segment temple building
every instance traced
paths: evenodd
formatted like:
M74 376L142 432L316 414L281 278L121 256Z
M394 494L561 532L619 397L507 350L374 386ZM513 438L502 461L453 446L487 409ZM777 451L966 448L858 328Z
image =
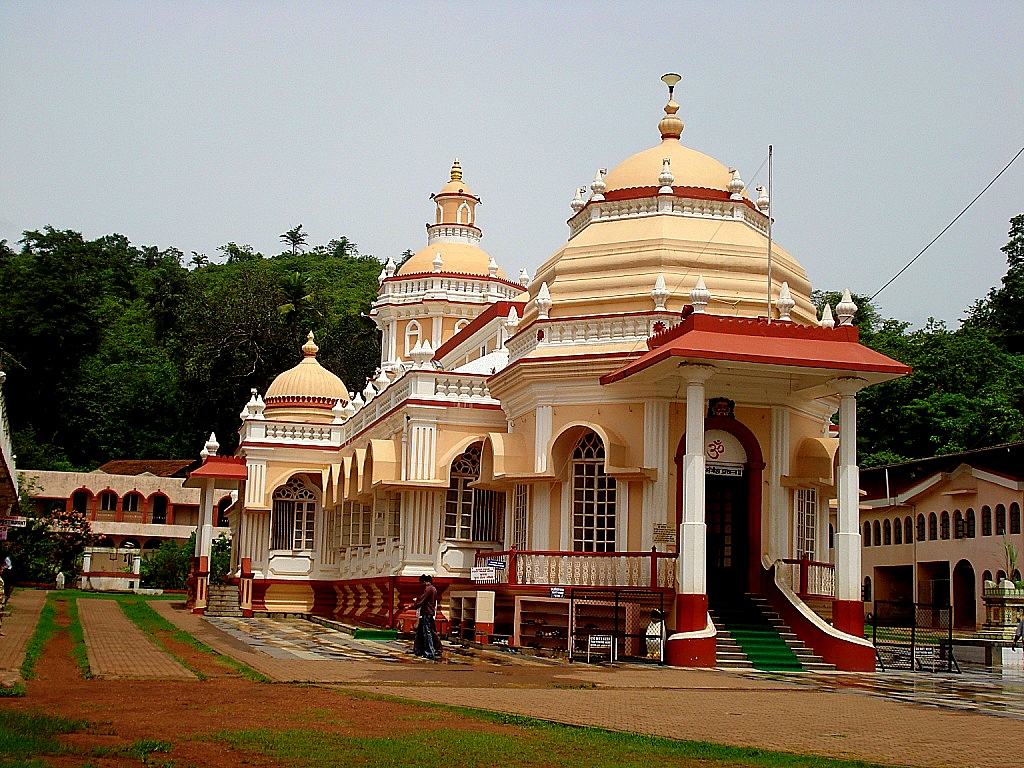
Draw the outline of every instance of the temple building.
M861 388L903 375L908 368L859 344L849 297L819 318L810 297L811 285L800 263L770 239L768 194L749 195L738 171L684 145L673 76L666 76L670 96L657 128L660 142L596 176L571 202L568 241L535 270L512 281L482 248L477 204L457 160L437 195L425 247L398 267L388 261L371 314L382 333L381 368L369 382L345 382L319 364L313 333L303 347L303 360L244 405L236 457L210 457L201 471L224 481L244 462L241 502L230 510L234 564L244 610L318 613L368 625L407 627L413 619L401 609L418 592L418 575L433 574L453 629L465 637L548 655L659 659L675 665L716 666L729 625L746 611L775 611L814 654L841 669L874 669L874 649L864 640L855 397ZM829 503L834 498L838 508L830 550ZM200 515L214 514L213 490Z

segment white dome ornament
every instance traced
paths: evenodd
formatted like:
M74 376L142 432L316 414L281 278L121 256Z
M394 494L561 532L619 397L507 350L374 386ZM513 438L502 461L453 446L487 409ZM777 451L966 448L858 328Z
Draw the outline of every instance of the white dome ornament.
M710 300L711 295L705 284L702 276L699 276L696 284L690 293L690 301L693 308L694 314L702 314L706 313L706 308Z
M827 302L823 309L821 318L818 325L823 328L835 328L835 321L831 307Z
M575 215L585 207L586 203L583 197L586 191L587 187L578 187L575 196L570 205Z
M365 403L361 395L357 393L351 403L354 408L354 411L357 412L365 405Z
M497 276L498 269L499 269L498 265L493 256L490 257L487 267L489 276L493 278Z
M374 379L373 383L378 393L384 390L391 382L383 368L379 370L378 376Z
M729 171L732 175L732 178L728 184L728 189L730 193L730 200L743 200L742 193L745 189L745 185L741 178L738 170L734 168L730 168Z
M521 286L526 287L529 285L531 278L527 270L524 268L520 270L519 278L519 282Z
M346 420L345 409L342 403L342 400L338 399L332 408L333 418L333 424L341 424Z
M842 299L836 308L836 313L839 321L838 326L847 326L853 324L853 319L858 309L857 305L853 301L849 289L845 289Z
M378 277L378 281L379 285L382 285L385 279L388 277L386 267L381 269L381 271Z
M662 273L658 273L655 285L650 294L655 303L655 311L664 311L667 298L671 295L668 290Z
M371 402L377 394L375 389L372 383L369 379L362 393L365 401L367 403Z
M607 186L602 177L607 173L607 169L601 168L596 173L594 181L591 183L590 188L593 193L590 201L597 202L604 201L605 199L603 194Z
M770 200L765 189L762 185L759 185L754 188L759 193L756 202L757 207L763 214L768 215L770 204Z
M393 277L396 271L396 266L393 260L389 257L386 262L384 268L386 277Z
M416 344L413 348L410 353L414 363L414 368L422 370L430 367L430 361L433 357L434 351L429 341L423 341Z
M346 421L350 418L356 413L356 409L351 399L345 403L345 404L342 410L342 413Z
M205 459L211 456L216 456L220 446L215 435L212 431L204 447L199 454L201 458Z
M660 186L658 193L660 195L664 194L669 195L673 194L672 184L674 183L674 177L670 168L671 162L670 158L663 158L663 167L658 179Z
M439 273L442 271L443 263L444 263L442 258L440 252L438 252L432 261L433 271L435 273Z
M779 296L775 303L777 309L779 314L778 320L782 322L792 322L790 314L795 305L795 301L792 299L788 283L784 281L781 286Z
M553 303L551 299L549 290L546 282L543 282L534 301L538 312L538 319L548 319L550 310Z

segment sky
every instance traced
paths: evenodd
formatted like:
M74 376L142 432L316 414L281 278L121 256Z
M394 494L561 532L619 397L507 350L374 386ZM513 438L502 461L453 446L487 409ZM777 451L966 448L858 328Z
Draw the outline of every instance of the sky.
M229 240L271 255L285 249L278 235L300 223L315 245L343 235L381 259L426 246L425 224L434 214L429 196L446 182L453 158L460 157L466 183L484 201L478 212L484 247L512 277L535 268L566 242L573 190L637 152L655 145L666 92L659 76L671 70L683 76L676 90L687 145L739 169L749 189L767 182L767 147L773 145L773 237L804 266L814 287L871 295L936 236L1024 146L1024 3L528 2L101 2L0 1L0 236L15 244L22 232L47 226L80 231L89 239L118 231L136 243L215 255ZM876 299L882 314L920 326L931 316L956 327L965 310L1003 277L1009 218L1024 212L1024 155L920 260Z

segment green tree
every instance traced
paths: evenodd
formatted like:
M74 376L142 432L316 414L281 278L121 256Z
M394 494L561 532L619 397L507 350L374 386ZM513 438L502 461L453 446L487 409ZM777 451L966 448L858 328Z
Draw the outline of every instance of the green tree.
M1009 242L1001 249L1006 255L1008 269L1001 282L1001 287L991 289L986 297L978 301L968 310L965 326L990 330L1001 345L1013 354L1024 354L1024 256L1024 213L1010 219Z
M70 583L81 571L81 560L84 547L92 543L93 537L89 521L83 513L66 510L57 503L46 504L41 510L37 509L32 497L36 489L33 482L22 475L20 482L20 514L28 518L26 527L9 529L7 549L14 565L14 576L19 583L35 583L52 584L58 572L63 572Z
M304 251L306 243L308 239L308 234L302 231L303 225L300 224L280 235L280 239L290 248L291 255L295 256Z
M168 540L162 542L158 548L143 555L140 565L140 582L144 587L178 591L185 590L195 549L195 532L188 541Z

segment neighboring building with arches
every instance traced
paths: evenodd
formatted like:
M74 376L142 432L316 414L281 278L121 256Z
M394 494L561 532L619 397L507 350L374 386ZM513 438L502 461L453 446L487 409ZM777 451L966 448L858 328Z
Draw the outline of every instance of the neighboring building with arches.
M345 384L319 364L311 333L298 366L277 376L264 397L254 391L242 414L238 455L248 468L242 504L232 519L235 574L251 582L252 610L314 612L379 626L408 626L414 619L400 608L419 592L418 575L432 573L454 610L480 595L475 636L552 649L567 642L558 627L537 632L530 614L545 596L559 612L570 593L616 595L637 632L648 627L651 599L667 611L665 654L671 664L714 666L716 632L708 610L744 591L765 595L806 643L842 669L874 669L874 650L864 639L856 445L856 394L861 388L906 374L908 368L859 344L849 297L818 319L806 274L794 258L774 244L769 268L768 198L750 199L737 172L681 144L678 105L671 99L658 126L662 142L596 177L588 196L573 200L568 242L536 270L512 283L480 245L476 205L457 160L435 203L426 246L398 268L388 261L371 314L382 333L381 367L371 381ZM838 499L839 515L829 530L830 500Z
M873 599L912 601L952 606L954 627L968 629L982 626L986 618L983 597L986 582L993 586L1005 577L1019 582L1024 564L1024 534L1022 530L1022 508L1024 504L1024 442L862 470L861 487L866 496L862 499L861 514L865 533L862 551L862 573L874 579ZM1013 568L1007 563L1004 551L1006 544L1013 548L1020 562ZM885 539L884 529L904 530L900 538ZM882 525L883 537L865 535L868 529ZM872 611L872 601L866 598L865 610Z

